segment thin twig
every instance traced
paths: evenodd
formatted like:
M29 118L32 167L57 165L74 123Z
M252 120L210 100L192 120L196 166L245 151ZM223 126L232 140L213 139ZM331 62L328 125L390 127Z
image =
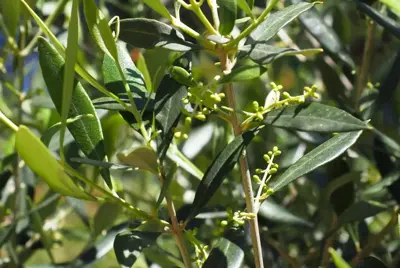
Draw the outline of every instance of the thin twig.
M169 196L168 193L165 197L167 204L168 211L171 219L172 236L173 235L176 241L186 268L190 268L191 266L191 262L190 257L186 248L184 244L184 238L183 240L182 230L178 222L175 207L173 202ZM159 178L161 183L164 183L165 180L162 169L159 172Z
M255 265L256 268L264 268L262 253L261 242L258 224L258 220L257 213L254 202L254 193L253 193L251 176L249 170L246 155L246 151L244 149L239 161L240 168L244 193L245 197L247 212L254 214L254 218L249 219L250 230L254 253ZM234 111L231 116L230 122L232 126L235 136L241 135L242 133L241 125L239 121L235 112L236 110L236 104L233 90L232 83L225 83L225 93L227 98L228 104ZM220 55L221 66L222 66L224 72L229 73L233 67L226 53L222 52Z
M368 21L367 34L365 42L363 56L361 65L357 81L356 89L355 94L355 98L354 103L355 101L355 106L358 107L359 105L359 101L363 91L366 85L371 62L373 47L373 37L375 25L373 21Z

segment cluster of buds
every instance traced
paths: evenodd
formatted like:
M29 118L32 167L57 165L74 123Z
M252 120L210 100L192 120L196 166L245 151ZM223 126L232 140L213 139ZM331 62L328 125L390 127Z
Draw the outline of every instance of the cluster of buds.
M188 240L193 246L195 250L195 256L194 263L195 261L197 267L202 267L205 261L208 257L209 246L202 243L196 238L197 230L198 229L195 229L191 230L186 230L185 233Z
M224 228L228 226L234 229L237 229L244 225L246 220L254 219L255 218L255 214L246 212L238 211L233 212L231 209L228 209L228 216L227 220L222 220L220 224Z
M276 173L278 171L279 165L273 161L275 157L280 155L281 153L277 146L274 146L272 150L273 151L268 151L263 157L266 162L267 166L265 169L256 169L255 171L256 175L253 176L253 179L260 185L256 198L256 203L257 203L265 199L274 192L273 191L273 190L268 187L268 183L272 177L272 175ZM260 178L261 173L262 174L262 178Z
M300 104L305 102L309 98L319 99L319 94L316 92L318 87L314 85L310 87L304 87L303 94L296 96L291 96L287 91L281 92L283 88L281 85L277 85L273 82L270 83L271 89L270 93L267 96L265 100L264 106L260 106L258 102L254 101L252 104L252 112L242 111L248 117L242 124L242 128L246 129L253 122L259 122L264 119L264 115L274 109L293 104Z
M185 110L183 112L186 116L184 126L176 129L174 135L175 138L180 138L187 139L193 117L194 118L201 121L205 121L208 115L215 111L220 111L220 104L225 96L224 93L215 93L216 87L212 89L214 89L214 91L204 85L200 82L195 81L191 75L184 68L177 66L173 66L170 71L171 76L177 81L182 84L186 85L188 88L188 95L182 98L182 102L186 105L190 104L194 107L192 111L189 112Z

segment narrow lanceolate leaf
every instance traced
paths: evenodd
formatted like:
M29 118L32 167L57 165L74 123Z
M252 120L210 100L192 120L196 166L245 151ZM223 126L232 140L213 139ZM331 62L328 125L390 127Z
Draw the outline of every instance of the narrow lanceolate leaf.
M376 10L369 5L358 0L354 0L360 10L367 15L373 20L383 27L398 38L400 38L400 27L398 23L388 17L381 14Z
M165 6L161 1L162 0L144 0L142 1L152 9L158 13L162 16L169 19L171 16L169 13L169 12Z
M224 148L216 157L205 173L196 191L195 197L192 206L191 213L186 221L188 221L196 216L200 212L201 208L207 204L207 203L213 196L220 186L227 175L233 168L239 159L241 155L243 150L252 140L256 133L255 131L249 131L237 137Z
M273 126L304 131L325 132L345 132L365 129L369 129L366 123L354 117L348 113L340 109L334 107L313 102L308 104L301 104L279 108L268 113L264 118L263 123L273 125Z
M284 207L272 201L269 198L262 202L258 213L259 217L263 218L279 223L283 224L299 226L308 227L313 227L313 223L302 218L294 214L288 210Z
M182 34L167 24L152 19L140 18L135 18L133 19L125 19L120 21L120 28L119 39L129 44L139 48L149 48L161 47L176 51L189 51L195 46L185 40Z
M83 191L83 189L76 185L70 177L64 172L63 168L60 164L48 150L44 144L25 126L20 126L16 134L16 140L15 144L18 153L28 166L40 177L48 184L51 189L63 195L69 196L81 199L86 199L91 200L92 198Z
M256 65L244 65L246 66L242 66L236 67L228 74L221 77L218 81L218 83L222 83L235 82L250 80L252 79L259 78L267 69L262 66Z
M117 58L117 50L113 35L107 21L105 17L97 7L94 0L84 0L84 12L86 21L91 35L95 42L104 53L110 56L115 59Z
M147 102L148 98L152 96L148 94L142 73L137 68L133 62L127 50L121 44L117 44L117 63L112 57L105 55L103 60L102 69L105 85L108 90L116 95L129 107L131 106L131 102L126 92L126 88L124 86L124 80L126 80L130 90L132 98L139 112L142 112L148 102L148 108L152 108L152 101ZM103 97L92 102L96 108L115 110L119 110L123 118L131 125L137 123L135 117L120 104L110 97ZM122 70L125 79L122 78L117 64L119 64Z
M127 82L131 90L132 94L139 94L147 91L143 75L135 65L132 60L126 48L122 44L118 44L117 49L117 58L118 62L124 73ZM102 66L102 70L104 78L104 82L108 90L115 94L122 94L126 93L126 91L123 84L123 80L119 72L117 64L114 59L107 55L105 55ZM128 96L125 97L128 98Z
M277 47L269 45L262 43L253 44L245 45L239 48L241 52L240 55L247 55L255 62L261 65L265 65L270 63L279 58L285 56L291 56L300 54L306 56L311 56L315 54L319 53L323 51L322 49L310 49L298 50L290 48L285 48Z
M64 139L66 127L66 121L67 121L71 103L74 88L75 78L75 73L74 69L77 57L78 47L78 31L79 27L78 16L79 0L73 0L72 4L71 13L71 17L68 30L68 36L65 61L64 74L62 93L61 119L60 144L64 144ZM64 160L64 153L63 146L60 146L61 151L61 155L62 163Z
M8 0L2 0L0 3L0 15L4 22L10 36L14 38L17 32L19 22L20 18L20 1Z
M289 23L297 17L302 13L308 10L313 7L315 3L307 3L303 2L298 4L292 5L272 14L264 21L250 34L250 38L248 39L247 43L264 43L269 40L278 33L278 31Z
M242 0L237 0L237 4L239 8L243 10L246 14L247 15L251 17L253 16L252 12L252 8L249 4L248 2L250 1Z
M381 2L385 4L393 10L397 15L398 16L400 17L400 2L397 0L378 0Z
M99 118L98 118L90 99L86 92L79 82L75 80L70 109L68 115L69 118L76 118L77 116L90 114L92 117L85 116L73 123L68 124L68 128L84 154L89 158L96 160L102 161L105 157L104 140ZM47 40L40 38L38 42L39 58L40 64L49 93L58 112L61 113L62 105L62 93L59 86L63 84L63 70L65 63L63 58ZM102 175L107 184L111 187L111 181L108 169L102 169Z
M207 259L202 267L205 268L221 267L228 268L241 268L244 260L244 252L239 246L227 239L222 237L218 241L211 251Z
M338 223L343 225L344 224L357 221L361 221L369 217L375 216L375 215L388 209L389 208L385 205L374 201L360 201L358 202L353 204L349 207L340 215L338 219Z
M377 258L373 256L368 256L368 257L361 259L357 266L357 268L388 268L382 261Z
M362 131L355 132L348 132L341 134L337 135L320 145L318 147L311 151L301 158L291 166L280 176L276 179L272 181L270 186L273 191L277 191L296 179L312 171L322 165L334 159L339 156L355 143L359 136L361 135Z
M118 159L123 163L142 170L145 170L158 174L158 171L157 156L153 149L151 147L143 146L141 147L135 148L133 151L128 154L118 154Z
M143 249L144 249L154 244L160 233L152 232L130 231L128 232L124 232L117 235L114 241L114 251L119 264L125 267L131 267L135 262L141 253Z
M235 0L217 0L218 10L220 21L219 32L223 35L229 35L234 27L237 14L237 1Z
M344 47L336 33L331 27L327 26L323 19L316 10L311 10L303 15L299 17L300 22L306 30L310 32L320 43L323 49L329 53L333 56L338 57L345 63L352 67L355 65L351 57ZM298 5L305 4L298 0L290 0L291 3Z
M350 264L349 264L343 259L339 253L334 250L336 249L330 248L329 247L329 252L333 261L333 262L337 268L351 268Z

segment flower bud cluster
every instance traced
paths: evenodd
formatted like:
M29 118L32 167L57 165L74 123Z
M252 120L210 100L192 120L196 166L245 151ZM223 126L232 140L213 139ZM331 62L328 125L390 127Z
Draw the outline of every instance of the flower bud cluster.
M238 211L233 212L231 209L228 209L228 216L227 220L222 220L220 224L224 228L229 226L230 228L237 229L244 225L246 220L249 220L255 218L255 214L246 212Z
M242 128L245 129L253 125L252 122L259 122L264 119L264 115L274 109L294 104L300 104L305 102L308 98L312 98L317 99L321 96L316 92L318 87L314 85L310 87L304 87L303 94L296 96L292 96L286 91L281 92L283 88L281 85L277 85L273 82L270 83L271 91L266 98L264 106L260 106L258 102L254 101L252 104L252 112L242 111L248 117L242 124Z
M215 92L216 87L211 89L207 86L205 86L200 82L195 81L189 73L184 69L180 67L174 66L170 71L171 76L177 81L182 84L186 85L188 88L188 94L181 101L186 105L190 105L194 107L192 112L183 111L186 116L184 126L176 129L173 137L180 139L180 138L187 139L193 117L194 118L201 121L205 121L208 115L215 111L220 111L220 104L225 96L225 93L219 93Z
M274 192L273 191L273 190L269 188L267 184L270 180L273 174L274 174L278 171L279 165L276 163L274 163L274 158L277 156L281 155L281 152L277 146L274 146L272 150L273 151L268 151L263 157L266 162L268 168L264 169L259 168L255 170L256 175L253 176L253 178L260 187L257 194L256 201L257 202L258 202L265 199ZM261 173L262 174L262 178L260 178Z

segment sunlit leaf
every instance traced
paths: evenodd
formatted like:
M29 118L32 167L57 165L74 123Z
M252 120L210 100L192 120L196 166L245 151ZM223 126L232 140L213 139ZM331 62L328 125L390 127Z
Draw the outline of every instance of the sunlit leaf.
M216 157L205 173L196 191L195 197L192 205L191 212L186 221L188 221L193 218L199 213L201 208L205 206L209 200L210 200L221 185L227 175L233 168L238 161L244 149L251 141L255 135L255 131L249 131L237 137L227 145L225 147Z
M85 155L90 158L101 161L105 159L104 140L99 118L98 118L93 105L89 97L84 89L76 79L74 83L75 87L72 94L71 105L68 116L70 118L75 118L78 116L87 115L89 114L93 116L89 117L86 117L67 125L69 130ZM63 70L65 63L63 58L54 48L49 42L42 38L38 40L39 59L41 68L45 74L44 79L48 87L49 93L58 112L60 113L62 109L62 92L60 92L59 88L63 83ZM101 171L103 177L107 184L111 187L111 180L109 172L106 168Z
M296 105L275 109L268 113L264 118L263 123L273 125L273 126L299 130L304 131L327 132L345 132L364 129L368 128L367 124L344 111L335 107L312 102L313 103Z
M225 238L220 238L212 249L207 259L202 267L205 268L221 267L228 268L241 268L244 260L244 253L242 249L237 245L229 240Z
M132 231L124 232L117 235L114 242L114 250L118 263L126 267L131 267L135 262L141 253L143 249L144 249L152 245L156 240L161 233L150 232Z
M217 0L218 10L220 21L219 32L223 35L229 35L234 27L237 14L237 1L235 0Z
M288 168L284 173L277 178L272 181L270 187L273 191L277 191L296 179L308 173L322 165L334 159L339 156L355 143L359 136L361 135L362 131L358 131L356 132L348 132L341 134L337 135L320 145L316 148L305 155Z
M243 66L235 67L230 73L223 76L218 80L218 83L225 83L243 81L259 78L267 69L262 66L256 65L245 65Z
M119 39L133 46L140 48L150 48L161 47L176 51L187 51L192 49L195 46L185 40L182 34L167 24L152 19L142 18L135 18L133 19L124 19L120 21L120 28Z

